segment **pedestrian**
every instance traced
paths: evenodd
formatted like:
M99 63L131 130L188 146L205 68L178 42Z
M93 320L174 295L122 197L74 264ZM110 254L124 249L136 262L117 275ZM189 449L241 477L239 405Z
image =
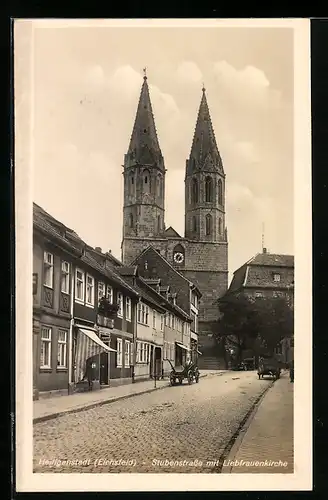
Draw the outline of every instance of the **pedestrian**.
M294 360L291 360L290 363L289 371L290 373L290 382L293 383L294 381Z

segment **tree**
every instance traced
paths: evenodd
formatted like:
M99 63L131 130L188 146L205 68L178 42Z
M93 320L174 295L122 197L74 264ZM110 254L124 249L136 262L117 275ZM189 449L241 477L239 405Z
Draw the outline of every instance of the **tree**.
M248 348L252 348L258 335L258 326L256 310L251 300L246 296L242 294L232 295L233 294L222 297L219 302L220 310L220 316L218 328L218 336L221 342L224 346L226 350L232 350L238 363L241 359L242 351Z
M242 352L246 349L252 349L256 356L264 349L269 355L273 354L274 350L282 339L293 335L293 310L285 298L255 298L249 297L244 294L228 294L219 300L220 316L217 335L226 350L234 350L237 363L241 360Z

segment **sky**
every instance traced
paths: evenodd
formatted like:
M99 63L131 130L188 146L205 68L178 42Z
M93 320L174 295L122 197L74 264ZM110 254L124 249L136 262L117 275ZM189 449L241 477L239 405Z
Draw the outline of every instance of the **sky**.
M166 166L166 227L173 226L180 234L184 234L184 177L186 160L189 155L204 83L214 129L226 176L226 221L228 233L229 275L261 250L264 227L264 246L272 253L293 254L293 31L289 28L148 28L82 27L51 28L37 27L34 32L34 137L33 199L53 216L78 233L89 245L101 247L104 252L110 250L117 258L121 258L123 187L122 164L130 140L142 82L143 68L147 68L148 81L159 141Z

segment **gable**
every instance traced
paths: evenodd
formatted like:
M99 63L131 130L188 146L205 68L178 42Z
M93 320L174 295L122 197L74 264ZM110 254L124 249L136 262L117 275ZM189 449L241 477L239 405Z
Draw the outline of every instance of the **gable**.
M177 231L170 226L170 227L166 229L164 234L165 234L166 237L181 238L182 238L177 232Z

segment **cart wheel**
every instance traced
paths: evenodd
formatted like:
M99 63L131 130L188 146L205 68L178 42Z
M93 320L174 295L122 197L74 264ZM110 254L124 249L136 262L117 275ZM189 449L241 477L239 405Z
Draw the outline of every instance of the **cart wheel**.
M192 374L188 374L187 379L188 379L188 383L189 385L192 384L193 379L193 375Z
M198 383L199 381L199 374L196 374L195 378L195 382Z
M173 386L175 385L175 380L172 376L170 379L170 385Z
M259 381L261 379L261 375L259 373L258 375Z

